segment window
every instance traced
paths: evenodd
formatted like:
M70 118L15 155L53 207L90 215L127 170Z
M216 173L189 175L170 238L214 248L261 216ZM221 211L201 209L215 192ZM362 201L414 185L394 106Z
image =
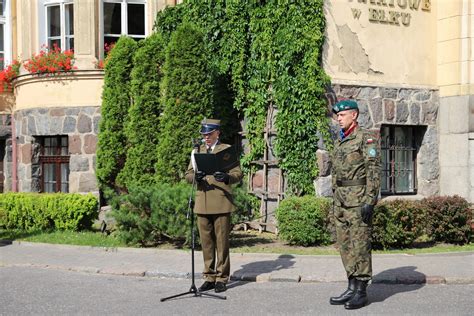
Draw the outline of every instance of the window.
M74 15L73 0L44 0L45 18L45 39L44 41L48 47L53 47L56 45L63 50L74 50Z
M51 137L41 137L40 142L41 147L40 154L41 178L41 192L68 192L69 166L68 140L68 136L53 136Z
M0 70L11 63L11 54L10 50L11 44L11 39L10 16L10 0L0 0Z
M418 149L417 145L419 132L420 127L408 126L382 126L381 131L382 169L381 190L383 195L398 194L416 194L417 189L416 180L416 157Z
M142 0L102 0L102 31L103 29L102 47L116 42L121 35L127 35L137 40L145 38L146 34L146 18L145 9L146 1Z

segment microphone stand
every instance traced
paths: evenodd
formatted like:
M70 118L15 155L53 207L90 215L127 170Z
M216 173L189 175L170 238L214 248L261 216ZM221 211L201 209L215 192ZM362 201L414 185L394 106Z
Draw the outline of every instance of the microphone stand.
M190 294L193 294L194 297L199 297L206 296L226 300L226 296L219 295L205 292L200 292L197 288L195 284L195 263L194 259L195 243L195 230L193 208L193 200L192 200L197 184L195 179L196 173L196 169L193 169L194 173L192 183L192 189L188 200L187 219L191 219L190 223L191 229L191 282L191 286L188 291L160 299L161 302L171 299ZM200 143L194 143L194 148L196 148L198 153L200 152Z

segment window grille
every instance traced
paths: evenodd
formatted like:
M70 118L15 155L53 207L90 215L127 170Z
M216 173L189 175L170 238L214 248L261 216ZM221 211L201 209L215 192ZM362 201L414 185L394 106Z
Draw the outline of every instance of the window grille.
M410 126L382 126L381 131L382 170L381 189L382 194L386 195L395 194L416 194L417 188L416 183L416 157L417 151L414 131L414 127Z

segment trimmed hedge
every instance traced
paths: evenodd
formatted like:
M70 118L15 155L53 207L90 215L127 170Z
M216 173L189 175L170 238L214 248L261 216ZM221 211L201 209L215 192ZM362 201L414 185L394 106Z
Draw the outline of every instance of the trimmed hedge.
M90 228L98 215L98 202L96 197L91 194L86 195L67 193L40 194L36 193L5 193L0 195L0 226L9 229L34 230L38 229L43 230L56 229L77 231Z
M326 198L318 198L310 195L299 197L291 197L282 201L276 211L276 216L278 223L279 237L291 244L306 246L313 245L324 245L330 243L331 237L327 227L327 220L331 206L331 200Z
M421 201L415 201L398 199L392 201L382 202L377 205L374 212L372 238L374 248L387 248L392 247L399 248L407 247L413 244L415 240L423 235L426 230L426 208Z
M423 199L422 202L427 208L427 218L428 224L427 233L434 241L461 244L468 243L472 236L471 224L472 214L469 203L463 198L456 195L452 196L432 197Z

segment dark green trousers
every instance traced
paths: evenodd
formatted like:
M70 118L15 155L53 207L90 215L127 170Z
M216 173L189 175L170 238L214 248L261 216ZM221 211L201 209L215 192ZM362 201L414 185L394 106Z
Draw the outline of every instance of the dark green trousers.
M336 230L337 242L344 267L349 278L353 277L359 280L367 281L372 278L371 240L371 227L363 222L361 216L361 207L346 208L339 206L334 206L334 219Z
M229 245L230 221L231 213L224 213L222 214L210 214L212 215L197 214L198 221L198 226L203 254L204 264L203 276L206 281L215 282L228 282L230 271Z

